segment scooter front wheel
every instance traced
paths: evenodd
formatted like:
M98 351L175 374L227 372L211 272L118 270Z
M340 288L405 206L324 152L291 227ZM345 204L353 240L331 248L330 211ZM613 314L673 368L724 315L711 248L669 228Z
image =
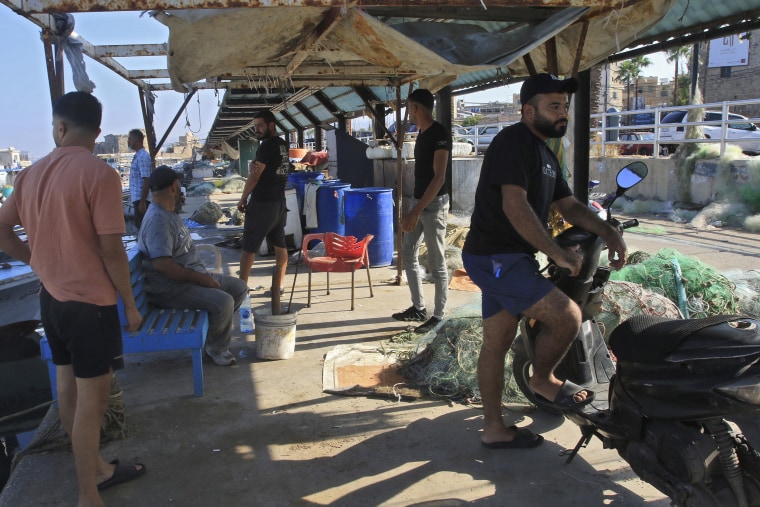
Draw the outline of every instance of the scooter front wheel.
M532 375L533 368L532 361L529 356L526 349L521 336L517 336L512 347L513 356L512 365L514 378L516 383L521 391L530 402L544 412L554 415L564 415L561 410L541 402L537 399L535 393L531 390L529 382Z

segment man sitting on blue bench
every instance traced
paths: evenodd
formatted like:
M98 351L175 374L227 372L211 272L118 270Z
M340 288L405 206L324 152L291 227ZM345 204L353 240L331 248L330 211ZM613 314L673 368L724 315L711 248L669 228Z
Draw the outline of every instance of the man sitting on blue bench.
M205 347L205 351L217 365L226 366L235 363L235 357L229 350L233 317L248 291L248 285L238 278L219 274L210 274L199 259L189 230L175 210L175 205L181 197L180 175L167 166L160 166L151 173L150 182L153 206L149 206L138 235L138 247L144 257L143 262L145 291L154 305L167 308L207 310L209 317L209 327Z

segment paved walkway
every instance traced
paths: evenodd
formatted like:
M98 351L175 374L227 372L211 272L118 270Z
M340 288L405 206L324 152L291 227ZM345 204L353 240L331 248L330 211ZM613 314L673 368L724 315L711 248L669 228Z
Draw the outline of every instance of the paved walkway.
M406 327L389 316L409 305L408 288L390 284L396 273L394 266L372 269L376 297L369 299L364 274L357 274L357 310L349 311L350 286L348 276L332 276L336 289L331 296L321 295L306 309L306 275L299 273L292 306L298 312L296 356L282 361L256 360L254 337L237 335L231 346L238 359L237 367L225 368L205 363L206 395L193 398L190 358L172 353L128 356L126 369L118 373L126 402L130 437L104 446L105 456L146 463L146 476L106 491L102 496L110 507L195 506L200 507L322 505L357 506L571 506L666 507L670 502L652 487L640 481L614 451L604 450L596 439L568 466L560 453L574 446L581 433L572 423L521 407L506 412L510 419L545 435L545 444L533 450L486 450L479 445L481 411L435 398L402 403L392 399L335 396L322 393L322 368L325 354L341 343L378 345ZM0 499L0 507L71 506L76 494L72 455L67 451L56 451L23 459ZM656 222L667 230L655 235L627 234L630 245L658 249L684 240L682 253L699 255L721 263L721 267L757 268L760 236L692 232L674 224ZM269 286L273 258L257 259L249 285ZM238 250L223 249L223 271L236 275ZM470 303L477 296L470 292L450 291L450 308ZM268 304L266 298L253 296L253 306ZM286 282L289 290L295 268L290 265ZM425 285L426 296L432 301L432 285ZM315 275L318 284L324 275Z

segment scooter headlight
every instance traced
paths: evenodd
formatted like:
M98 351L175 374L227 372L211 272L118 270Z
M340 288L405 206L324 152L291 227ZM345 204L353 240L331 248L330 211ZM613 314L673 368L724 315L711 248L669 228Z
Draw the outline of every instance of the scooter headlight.
M754 376L746 378L739 379L729 384L724 385L715 388L717 392L742 402L748 403L754 405L760 405L760 377Z

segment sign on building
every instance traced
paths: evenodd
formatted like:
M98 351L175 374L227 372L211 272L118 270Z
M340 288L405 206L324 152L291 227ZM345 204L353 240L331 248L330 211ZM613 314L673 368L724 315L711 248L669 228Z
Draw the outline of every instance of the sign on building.
M736 35L728 36L710 41L708 67L712 68L719 67L742 66L748 65L749 47L750 44L748 32Z

